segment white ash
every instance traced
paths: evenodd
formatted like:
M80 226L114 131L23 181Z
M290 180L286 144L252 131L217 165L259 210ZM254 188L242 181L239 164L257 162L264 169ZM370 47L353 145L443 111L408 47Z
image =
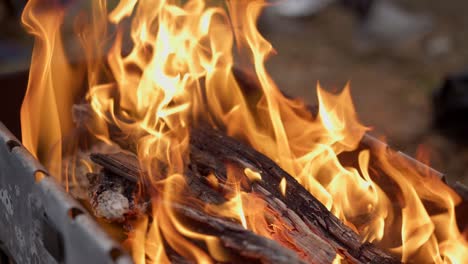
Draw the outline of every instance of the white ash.
M63 179L68 179L68 184L65 180L61 181L64 186L68 185L69 192L74 198L89 201L95 216L111 222L123 222L128 218L145 212L149 202L136 201L135 194L137 190L136 184L110 172L105 172L102 167L91 161L90 156L91 153L114 153L123 151L118 146L99 143L92 146L90 149L77 151L75 155L67 157L63 159Z
M115 145L111 145L101 142L96 144L95 144L88 150L78 150L75 155L71 155L63 159L62 166L62 172L63 178L62 184L64 188L68 187L70 195L76 199L84 200L88 199L89 182L87 176L88 173L97 172L101 169L101 167L92 162L89 157L91 153L99 152L100 153L111 153L120 151L119 147Z
M137 184L111 172L102 170L98 173L88 173L89 184L88 197L95 215L98 217L103 218L111 222L123 222L127 219L141 214L145 212L148 206L148 202L143 201L143 199L137 199Z
M111 190L108 190L103 192L98 196L96 201L93 205L94 212L97 217L101 217L111 221L117 221L119 222L124 220L124 216L130 211L130 204L128 199L122 194Z

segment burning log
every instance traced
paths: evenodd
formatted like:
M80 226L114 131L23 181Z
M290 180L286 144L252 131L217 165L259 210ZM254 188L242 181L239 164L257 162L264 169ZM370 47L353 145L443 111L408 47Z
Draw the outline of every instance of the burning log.
M253 182L252 186L254 190L261 188L268 191L272 195L283 202L288 208L297 213L313 232L318 234L337 248L341 248L346 256L353 258L363 263L399 263L395 258L369 243L362 243L358 235L327 210L328 209L314 197L301 185L296 180L267 157L253 149L231 138L227 137L216 131L204 128L201 128L193 130L191 139L192 153L198 151L204 154L196 156L206 156L218 160L217 166L221 165L223 161L230 161L259 172L262 177L262 181L257 181ZM281 192L280 183L284 178L286 181L286 192L284 196ZM212 167L213 171L222 172L222 169Z
M205 234L212 235L218 237L225 248L235 254L234 258L237 262L242 260L252 262L258 261L262 263L282 263L286 264L293 263L306 263L299 258L294 252L280 245L274 241L257 235L234 222L211 216L205 213L186 206L174 204L173 207L177 213L181 214L185 218L191 220L192 224L196 223L196 230Z
M191 134L190 163L186 176L190 196L195 197L209 204L218 204L225 201L224 197L210 186L207 179L207 175L215 175L221 184L226 181L227 177L226 163L233 163L241 169L249 169L258 173L262 180L250 180L249 189L242 189L261 197L266 203L269 211L283 223L288 226L278 239L283 246L293 250L305 261L311 263L331 263L338 252L346 259L354 263L400 263L397 259L369 243L362 243L358 235L328 211L325 207L291 176L264 155L245 145L214 130L207 128L193 129ZM133 179L144 172L139 168L137 158L128 154L118 153L116 154L92 154L92 160L105 168L106 171L111 171L113 175L127 179ZM198 210L196 214L205 220L200 223L204 232L215 232L216 236L232 239L240 243L249 237L232 238L231 234L221 231L212 230L211 224L216 218ZM174 205L181 210L196 210L185 205ZM247 248L238 249L237 254L247 254L251 256ZM280 187L281 181L285 181L285 193L283 194ZM270 263L270 259L266 259L260 258ZM284 251L277 254L286 254ZM266 237L261 239L269 241ZM237 224L242 230L247 231ZM253 236L259 236L249 233Z
M119 153L111 155L104 155L95 153L91 153L90 157L92 161L106 169L109 172L104 174L114 173L123 178L127 181L127 183L131 182L136 183L139 179L142 172L138 164L138 160L136 156L123 153Z
M220 203L226 200L205 184L207 175L212 172L221 182L226 180L227 176L225 161L231 162L244 169L248 168L261 173L262 181L252 182L250 191L260 195L266 202L271 210L281 218L281 222L289 223L293 228L289 230L282 240L297 252L305 261L313 263L331 263L338 252L351 261L357 263L400 263L394 257L369 243L362 243L358 235L329 212L324 206L293 178L267 157L247 146L214 130L205 127L192 130L191 134L190 161L189 170L185 175L191 191L190 195L208 203ZM112 154L95 153L90 156L92 161L104 168L103 173L108 176L99 178L105 181L114 178L116 182L121 182L120 177L125 179L127 188L133 188L144 173L140 167L137 158L132 153L121 153ZM92 110L89 105L78 105L73 108L74 115L78 123L85 124L94 118ZM110 125L108 129L113 141L125 149L134 151L135 147L129 144L129 140L124 137L118 127ZM142 206L133 206L134 210L120 210L121 215L114 215L116 211L105 213L107 219L113 221L125 219L129 216L138 215ZM284 196L281 192L279 185L284 178L286 182L286 192ZM92 206L108 209L113 207L94 202ZM91 196L92 201L108 201L98 196ZM128 200L132 202L131 192L127 192Z
M232 259L248 263L258 261L262 263L305 263L292 251L267 238L255 234L234 221L213 216L185 204L174 203L170 205L182 220L188 221L195 230L202 233L218 237L223 245L229 252ZM95 212L99 212L98 216L103 217L110 221L119 221L125 219L130 215L142 214L142 210L137 210L137 208L147 207L144 201L143 205L127 206L121 206L121 200L135 201L134 196L137 183L131 174L142 173L134 156L130 154L117 153L115 154L91 154L92 160L104 168L98 176L90 176L90 183L93 195L91 196L92 206ZM187 191L191 197L199 199L207 203L222 203L226 200L218 193L202 182L200 176L188 170L186 177L189 187ZM171 250L169 253L169 257L173 263L188 263L185 259ZM331 247L327 258L320 260L331 262L335 254ZM116 199L106 194L109 190L102 192L106 188L110 189ZM119 206L119 210L114 210L115 206ZM319 263L320 259L315 262Z

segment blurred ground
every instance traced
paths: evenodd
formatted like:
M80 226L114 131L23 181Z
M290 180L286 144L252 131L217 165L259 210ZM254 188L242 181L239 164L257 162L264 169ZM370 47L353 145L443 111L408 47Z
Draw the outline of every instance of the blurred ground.
M309 18L280 18L266 14L261 21L261 28L266 36L272 43L278 54L270 59L267 67L280 88L291 95L301 97L310 104L316 104L315 86L318 80L325 88L332 90L340 90L349 80L356 109L360 118L363 123L374 128L374 134L380 136L385 135L390 145L413 155L418 145L423 143L430 148L432 165L449 175L451 180L460 180L468 184L467 159L466 150L445 140L430 130L431 112L431 93L440 83L446 73L465 70L468 65L468 1L462 0L439 1L435 0L415 0L411 1L400 1L402 6L408 9L429 14L434 20L434 31L421 41L405 45L396 51L386 46L376 52L363 52L356 49L353 40L357 37L358 22L352 14L338 5L333 5L317 15Z

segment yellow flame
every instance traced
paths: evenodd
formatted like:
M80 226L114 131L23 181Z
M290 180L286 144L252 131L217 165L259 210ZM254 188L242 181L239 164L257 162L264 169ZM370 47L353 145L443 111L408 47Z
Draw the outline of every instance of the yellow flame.
M249 168L247 168L244 170L244 174L248 177L249 180L253 182L256 181L261 181L262 179L262 178L261 174Z
M52 174L57 176L61 175L62 136L70 133L73 126L71 115L71 108L73 101L77 94L77 89L81 84L82 70L70 66L65 55L60 33L60 28L64 15L64 9L57 4L49 3L41 3L37 1L30 1L25 7L22 18L23 23L30 34L34 35L36 40L32 56L32 61L30 69L28 88L21 109L22 139L24 146L47 166Z
M66 49L62 41L68 9L56 1L30 0L23 13L23 23L36 40L32 59L29 84L21 112L24 145L66 184L75 176L62 176L63 156L75 151L80 139L76 137L71 112L73 103L84 99L91 107L95 118L85 123L86 131L93 136L91 143L129 144L147 173L142 180L151 189L152 215L134 221L135 230L129 234L128 244L136 263L167 263L166 245L185 258L195 262L230 261L216 237L200 233L180 219L170 203L183 203L186 185L183 175L188 160L189 128L202 122L226 130L229 135L246 142L275 161L327 207L334 214L361 235L363 240L378 243L400 255L403 261L443 263L468 263L467 242L457 228L454 207L461 200L453 191L429 174L416 171L400 157L383 148L370 152L366 150L358 151L356 164L344 164L338 157L355 150L368 128L359 123L352 103L348 84L340 94L328 93L317 84L319 104L318 116L313 116L302 101L285 98L266 71L264 61L275 52L271 45L258 31L256 24L265 2L261 0L242 1L166 0L122 0L113 8L104 0L91 1L90 12L84 12L73 21L74 36L82 47L74 56L86 58L84 63L71 63L72 52ZM215 175L207 176L207 181L215 190L228 189L225 205L204 205L205 211L221 216L234 218L246 228L272 239L286 240L279 231L290 228L271 212L262 197L245 191L243 176L252 182L263 180L260 173L247 168L239 172L228 168L228 182L221 182ZM251 68L258 90L249 90L233 72L235 48L237 64ZM119 142L111 135L117 130L126 137ZM286 195L286 182L283 177L280 186L281 194ZM427 203L437 207L436 214L426 209ZM67 171L76 164L66 164ZM201 242L208 252L200 247Z
M344 259L341 255L337 254L336 254L335 258L332 263L333 264L342 264ZM345 261L344 263L346 263Z
M286 196L286 187L287 181L286 183L286 178L282 178L279 185L280 190L283 196Z

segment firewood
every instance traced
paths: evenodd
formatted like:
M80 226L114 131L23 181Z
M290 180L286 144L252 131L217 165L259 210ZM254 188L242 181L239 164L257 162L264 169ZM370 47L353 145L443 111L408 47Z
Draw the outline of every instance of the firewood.
M275 197L284 202L287 207L298 214L305 223L319 235L342 249L345 254L363 263L400 263L395 257L378 248L370 243L362 243L360 237L351 229L345 225L337 218L322 204L314 197L300 184L296 180L267 157L253 149L243 144L212 129L204 127L191 130L191 152L203 152L197 157L205 155L220 161L228 161L236 163L240 166L248 167L257 171L261 174L263 180L252 182L253 187L259 186L266 190ZM281 194L279 186L282 178L286 179L287 185L285 197ZM218 168L211 168L215 171L223 171ZM218 166L222 162L217 162Z
M369 243L362 243L359 235L345 225L328 211L323 205L292 177L266 156L247 146L212 129L205 127L194 128L191 134L190 156L191 160L185 176L190 190L190 197L194 197L206 203L220 204L225 201L224 197L210 187L205 176L211 174L216 176L221 183L227 178L226 163L232 163L241 168L247 168L260 172L263 181L254 181L250 183L250 190L244 190L260 195L272 212L285 223L293 227L285 233L291 245L279 241L282 245L295 251L301 259L309 263L331 263L337 251L348 261L354 263L400 263L395 257ZM93 161L102 166L114 176L126 178L133 185L141 181L143 173L136 158L128 153L121 153L114 155L98 153L93 156ZM112 141L127 150L135 152L134 140L129 140L130 135L126 135L117 127L109 124L109 133ZM89 105L80 105L74 108L74 116L78 124L92 123L96 117ZM259 86L255 81L240 82L246 93L255 93ZM279 186L282 179L286 180L286 195L281 194ZM198 213L214 219L221 219L198 210ZM249 79L235 72L236 78L244 81ZM180 206L189 210L197 210L191 207L185 204ZM211 228L208 223L202 222L202 226ZM366 136L361 144L365 145ZM317 111L311 110L312 115Z
M306 263L298 257L296 253L283 247L275 241L259 236L250 231L243 228L240 224L217 217L211 216L205 213L186 206L182 206L174 203L172 206L176 212L191 221L192 226L196 226L196 231L209 235L218 237L224 247L234 253L239 259L235 261L239 263L241 259L249 260L262 263L282 263L286 264L299 263Z
M258 192L264 195L268 205L276 214L276 216L289 225L289 228L282 233L284 240L296 251L298 251L300 256L309 263L327 263L332 262L336 254L336 248L331 245L312 231L308 227L295 212L287 208L285 204L272 195L266 190L258 186ZM210 204L222 204L227 200L217 192L211 188L207 182L205 177L198 171L199 167L192 164L187 170L185 175L188 186L187 191L190 192L184 195L186 197L195 198ZM113 160L120 159L120 164L119 168L123 168L121 172L113 175L116 177L122 177L121 175L130 170L125 168L135 168L137 165L135 158L130 154L126 153L118 153L114 154L93 154L92 157L100 157L92 159L96 161L106 169L111 166Z
M282 246L275 241L259 236L244 228L239 224L228 219L212 216L193 207L188 204L181 204L174 202L170 205L178 215L198 232L218 237L221 243L236 262L275 263L305 263L295 252ZM133 197L137 182L128 180L129 176L121 176L127 173L132 174L128 168L134 168L139 165L131 154L121 153L114 154L93 154L93 160L98 162L104 168L99 175L90 175L90 183L93 192L91 204L98 216L104 217L110 221L122 221L130 213L136 211L129 206L120 206L124 203L120 200L136 201ZM186 174L186 178L188 185L186 197L197 198L207 203L220 204L226 201L221 195L213 190L202 180L201 175L197 175L189 170ZM185 259L171 250L170 259L176 263L185 263ZM331 247L328 256L327 262L331 261L335 254ZM118 167L111 165L117 158L122 161ZM109 195L103 196L107 192L111 192L114 196ZM112 210L117 206L119 210ZM320 260L314 263L321 263ZM108 169L112 167L112 172ZM119 169L123 169L115 174Z
M93 162L103 167L110 172L114 173L124 178L129 181L134 182L138 182L140 174L142 173L140 168L138 165L138 160L136 156L123 153L119 153L121 152L111 155L105 155L98 153L91 153L90 158Z
M263 181L255 181L251 183L251 192L258 194L265 200L269 208L286 223L292 226L292 229L285 231L289 241L294 241L289 245L306 261L312 263L331 263L337 251L341 253L346 259L354 263L400 263L395 258L382 250L369 243L361 243L359 236L334 216L315 198L294 179L268 158L249 147L212 129L201 128L192 130L191 139L191 155L189 184L204 184L203 188L188 187L203 194L205 197L198 197L205 202L213 202L213 195L206 195L211 189L204 183L204 176L210 172L217 176L221 182L227 178L225 165L226 161L236 163L239 167L254 169L260 173ZM136 167L134 158L126 159L125 155L117 154L123 167ZM108 166L116 158L108 154L103 154L100 159L103 166ZM288 186L286 196L280 194L279 183L285 177Z

